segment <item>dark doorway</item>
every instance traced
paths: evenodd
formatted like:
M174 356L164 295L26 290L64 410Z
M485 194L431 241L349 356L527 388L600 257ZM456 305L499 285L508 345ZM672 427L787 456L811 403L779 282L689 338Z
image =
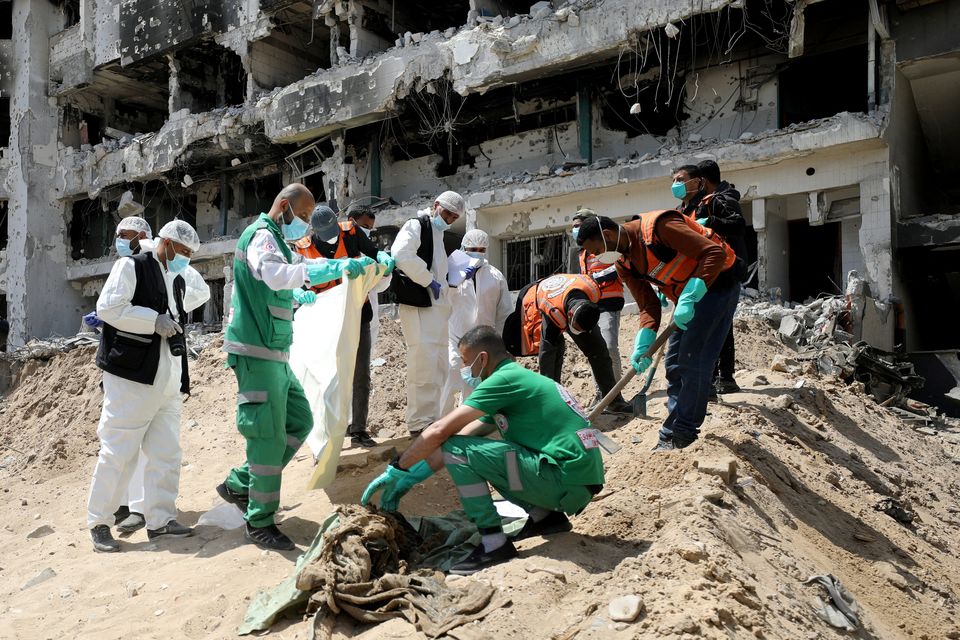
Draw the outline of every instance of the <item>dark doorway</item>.
M807 220L797 220L788 222L789 262L789 298L794 301L801 302L824 293L834 295L841 293L841 231L839 222L812 227Z
M903 288L906 298L907 321L910 332L908 339L911 351L930 350L960 349L960 342L956 330L956 320L960 315L960 245L927 246L902 249L899 253L899 262Z

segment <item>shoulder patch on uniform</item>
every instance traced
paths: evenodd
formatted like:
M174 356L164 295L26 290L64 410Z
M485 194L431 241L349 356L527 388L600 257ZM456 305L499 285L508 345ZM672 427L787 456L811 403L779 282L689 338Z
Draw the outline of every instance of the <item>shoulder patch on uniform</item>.
M586 420L588 416L580 403L566 388L559 383L555 382L556 389L563 400L573 411Z
M548 292L564 288L568 282L567 278L562 275L555 275L544 280L540 283L539 288Z
M310 247L312 243L310 236L306 236L300 239L301 240L296 241L295 246L302 249L306 249Z

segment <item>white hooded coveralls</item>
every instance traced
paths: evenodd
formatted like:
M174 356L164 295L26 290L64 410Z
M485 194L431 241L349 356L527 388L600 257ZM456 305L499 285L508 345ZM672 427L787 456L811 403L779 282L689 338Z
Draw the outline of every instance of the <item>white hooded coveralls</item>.
M440 299L436 300L430 291L431 307L421 308L399 304L400 323L407 348L407 395L406 422L411 433L419 432L443 415L443 389L447 376L448 319L450 314L449 287L447 283L448 263L443 241L443 233L431 224L430 231L433 235L433 257L431 269L415 254L420 245L421 223L416 218L406 221L397 234L391 249L397 267L417 284L427 288L434 279L441 284ZM431 214L428 209L417 212L419 216Z
M104 396L101 417L97 431L101 444L89 495L87 521L88 528L113 524L113 514L119 505L133 473L138 451L145 460L143 511L148 529L160 529L175 518L181 460L179 431L182 403L180 391L181 377L181 361L170 353L168 341L163 337L160 346L160 360L153 385L137 383L106 372L102 373ZM137 284L133 259L123 258L115 262L97 302L97 316L120 331L148 335L154 333L158 313L151 309L130 304ZM185 279L184 310L188 313L204 304L210 297L209 287L197 271L189 266L179 274ZM168 272L161 264L171 316L177 318L173 288L175 274Z

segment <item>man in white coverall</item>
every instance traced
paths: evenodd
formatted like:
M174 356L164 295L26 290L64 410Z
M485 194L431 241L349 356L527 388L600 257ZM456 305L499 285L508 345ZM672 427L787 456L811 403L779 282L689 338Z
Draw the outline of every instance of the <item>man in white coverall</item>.
M119 552L119 543L112 537L109 527L131 478L139 452L145 457L143 509L149 538L190 536L193 531L175 520L181 461L179 428L182 405L181 393L189 393L183 325L189 313L209 300L209 288L198 273L188 263L201 244L195 230L185 221L175 220L162 227L154 249L116 261L97 302L97 316L105 323L96 362L103 371L104 400L98 431L100 450L90 490L87 519L95 551Z
M449 291L452 311L449 322L448 351L449 374L444 390L443 416L454 410L456 392L461 392L461 401L466 399L472 390L463 380L460 372L465 365L459 353L459 344L462 337L473 328L483 325L494 327L498 334L502 333L505 320L513 312L514 307L506 279L502 273L487 261L487 251L489 247L489 235L478 228L467 232L462 239L461 248L471 258L480 260L480 265L463 283Z
M397 263L391 287L398 299L401 328L407 348L407 396L406 419L409 432L416 435L443 415L443 389L447 376L448 322L450 314L447 255L443 243L444 232L466 211L465 202L461 195L451 190L439 194L431 208L419 211L418 216L404 223L393 242L391 253Z

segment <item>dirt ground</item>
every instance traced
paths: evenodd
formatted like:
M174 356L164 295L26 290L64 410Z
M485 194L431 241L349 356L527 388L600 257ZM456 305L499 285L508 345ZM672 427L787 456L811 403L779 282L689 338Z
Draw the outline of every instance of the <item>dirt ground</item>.
M786 351L760 321L737 320L738 380L744 390L710 406L700 441L683 451L652 455L658 426L665 414L662 370L653 384L647 419L602 418L597 425L624 448L607 459L607 488L574 521L574 532L519 542L520 559L461 580L486 580L510 596L512 605L456 632L460 640L487 638L780 638L960 638L957 607L960 561L956 539L960 486L960 430L954 425L933 435L919 433L852 387L807 371L794 375L770 371L771 358ZM268 553L244 542L241 531L199 527L196 538L150 543L142 530L122 540L123 554L94 554L84 525L86 496L98 445L95 430L100 408L99 375L87 347L27 366L18 385L0 404L0 579L0 638L168 638L215 639L232 637L252 596L288 577L299 552ZM242 460L243 442L234 429L235 384L216 343L204 351L192 370L196 394L185 403L182 425L181 523L191 524L219 501L214 489L232 465ZM330 492L303 489L312 470L309 453L302 451L285 472L281 527L303 548L334 504L354 502L402 438L366 456L346 451L347 466ZM379 439L397 438L404 432L404 351L397 323L385 320L375 356L387 361L374 369L371 427ZM845 634L821 621L814 608L827 592L803 581L820 574L833 574L856 600L861 623L859 631ZM404 513L442 513L457 507L449 479L442 472L404 499ZM336 638L422 638L404 621L368 628L340 621ZM569 342L565 383L584 402L594 395L588 367ZM607 604L621 595L639 595L644 609L633 623L611 621ZM917 514L908 526L873 508L883 498L894 498ZM287 619L271 630L275 638L310 638L309 622ZM627 355L636 327L635 318L624 318L621 349ZM713 467L728 469L732 460L737 474L729 482L709 472Z

